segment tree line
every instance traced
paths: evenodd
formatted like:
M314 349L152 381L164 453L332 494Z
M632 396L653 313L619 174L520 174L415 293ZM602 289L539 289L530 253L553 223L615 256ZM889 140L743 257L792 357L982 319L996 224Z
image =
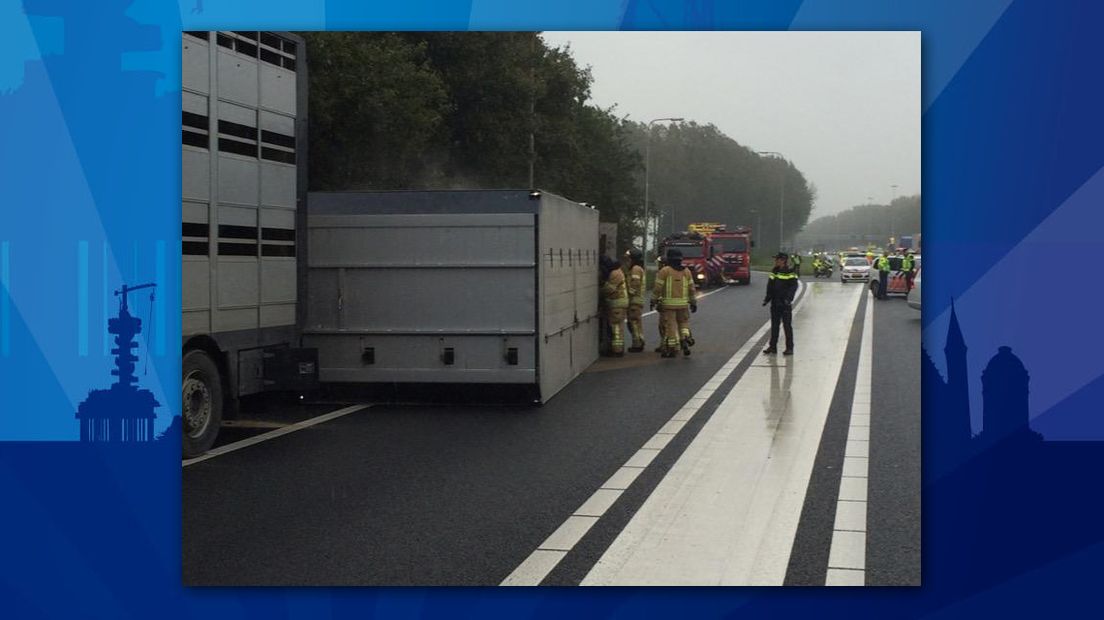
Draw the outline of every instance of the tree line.
M592 74L573 59L570 48L548 46L537 33L483 32L306 32L309 78L309 166L311 190L539 188L597 206L603 221L618 222L618 245L626 247L642 234L645 157L649 140L648 124L618 116L616 108L602 108L589 102ZM804 227L815 200L815 189L792 163L759 155L711 125L691 121L665 126L653 125L650 137L650 219L660 234L683 229L693 220L763 227L756 236L776 247L778 235L778 208L784 187L785 235L789 237Z
M820 217L808 223L795 241L802 249L819 248L831 250L855 246L865 248L869 243L881 247L888 244L891 237L898 241L901 236L915 235L921 232L921 195L897 197L889 204L867 204L857 205L837 214Z

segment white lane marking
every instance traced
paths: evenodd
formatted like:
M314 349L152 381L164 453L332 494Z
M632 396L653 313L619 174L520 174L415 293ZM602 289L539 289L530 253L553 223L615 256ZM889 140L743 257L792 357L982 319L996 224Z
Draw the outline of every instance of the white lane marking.
M628 488L644 469L638 468L622 466L602 485L601 489L609 489L622 491Z
M869 433L872 383L873 301L868 299L863 317L861 342L850 421L847 436L843 469L836 507L836 514L831 543L826 585L865 585L865 545L867 526L869 455ZM849 569L843 573L837 569Z
M555 567L566 554L566 551L558 551L537 549L500 584L504 586L513 586L536 585Z
M576 512L576 515L599 517L603 515L609 508L620 496L620 491L612 489L603 489L599 488Z
M761 326L741 347L644 445L574 512L572 516L499 584L505 586L539 585L573 546L636 479L654 458L698 411L707 400L732 373L766 333L770 326L769 321ZM567 537L562 531L571 522L570 533L579 535L568 549L560 549ZM799 296L805 288L805 284L799 280ZM803 304L799 303L794 311L795 315L799 312ZM718 289L707 293L704 297L726 289Z
M371 405L354 405L337 410L259 435L213 449L198 457L182 460L182 468L238 450L325 422L368 408Z
M539 550L569 551L582 537L598 519L598 516L573 514L539 546Z
M796 359L770 356L771 367L759 368L753 364L728 393L696 437L584 579L582 585L710 585L782 583L831 399L839 376L851 324L822 321L817 308L833 308L826 315L855 314L863 292L845 290L842 285L824 284L805 289L805 300L795 308L795 329L799 336Z
M832 545L830 551L829 564L830 568L842 568L863 571L865 567L866 532L836 531L833 535Z
M864 571L860 570L846 569L829 569L827 573L826 585L831 586L863 586L865 581Z

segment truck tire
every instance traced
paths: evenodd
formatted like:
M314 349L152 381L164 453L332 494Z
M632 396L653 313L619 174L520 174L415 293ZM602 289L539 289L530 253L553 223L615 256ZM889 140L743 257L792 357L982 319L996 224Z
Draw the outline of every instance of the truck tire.
M215 362L204 350L190 350L182 358L182 416L183 458L191 458L201 455L211 448L215 441L221 424L224 401L224 393L221 375Z

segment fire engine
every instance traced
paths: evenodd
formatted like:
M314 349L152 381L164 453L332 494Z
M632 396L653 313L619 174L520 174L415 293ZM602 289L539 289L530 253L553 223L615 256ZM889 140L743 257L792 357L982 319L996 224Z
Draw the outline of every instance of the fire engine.
M735 283L746 285L750 283L751 276L750 263L750 250L753 245L750 228L738 225L730 230L723 224L691 224L690 228L708 235L713 254L710 261L714 263L716 273L723 284Z
M670 249L678 249L682 254L682 264L692 272L697 287L704 288L722 281L719 263L711 260L716 257L716 251L711 242L709 236L693 231L675 232L664 239L660 242L659 255L664 258Z

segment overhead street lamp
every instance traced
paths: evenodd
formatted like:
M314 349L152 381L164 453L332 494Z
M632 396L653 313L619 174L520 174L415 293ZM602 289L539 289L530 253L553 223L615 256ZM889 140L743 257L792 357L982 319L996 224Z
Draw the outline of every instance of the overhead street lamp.
M895 239L896 236L895 231L895 218L893 204L895 200L897 187L896 183L891 185L892 195L890 205L889 213L890 219L890 236Z
M783 243L784 206L785 172L785 159L782 154L774 151L755 151L760 155L772 156L782 161L780 180L780 195L779 218L779 251L782 251Z
M649 219L650 165L650 143L652 131L652 125L658 122L668 121L675 122L682 122L684 119L680 117L664 117L654 119L649 122L647 126L646 147L645 176L644 213L644 227L642 243L643 246L642 251L647 261L649 227Z

